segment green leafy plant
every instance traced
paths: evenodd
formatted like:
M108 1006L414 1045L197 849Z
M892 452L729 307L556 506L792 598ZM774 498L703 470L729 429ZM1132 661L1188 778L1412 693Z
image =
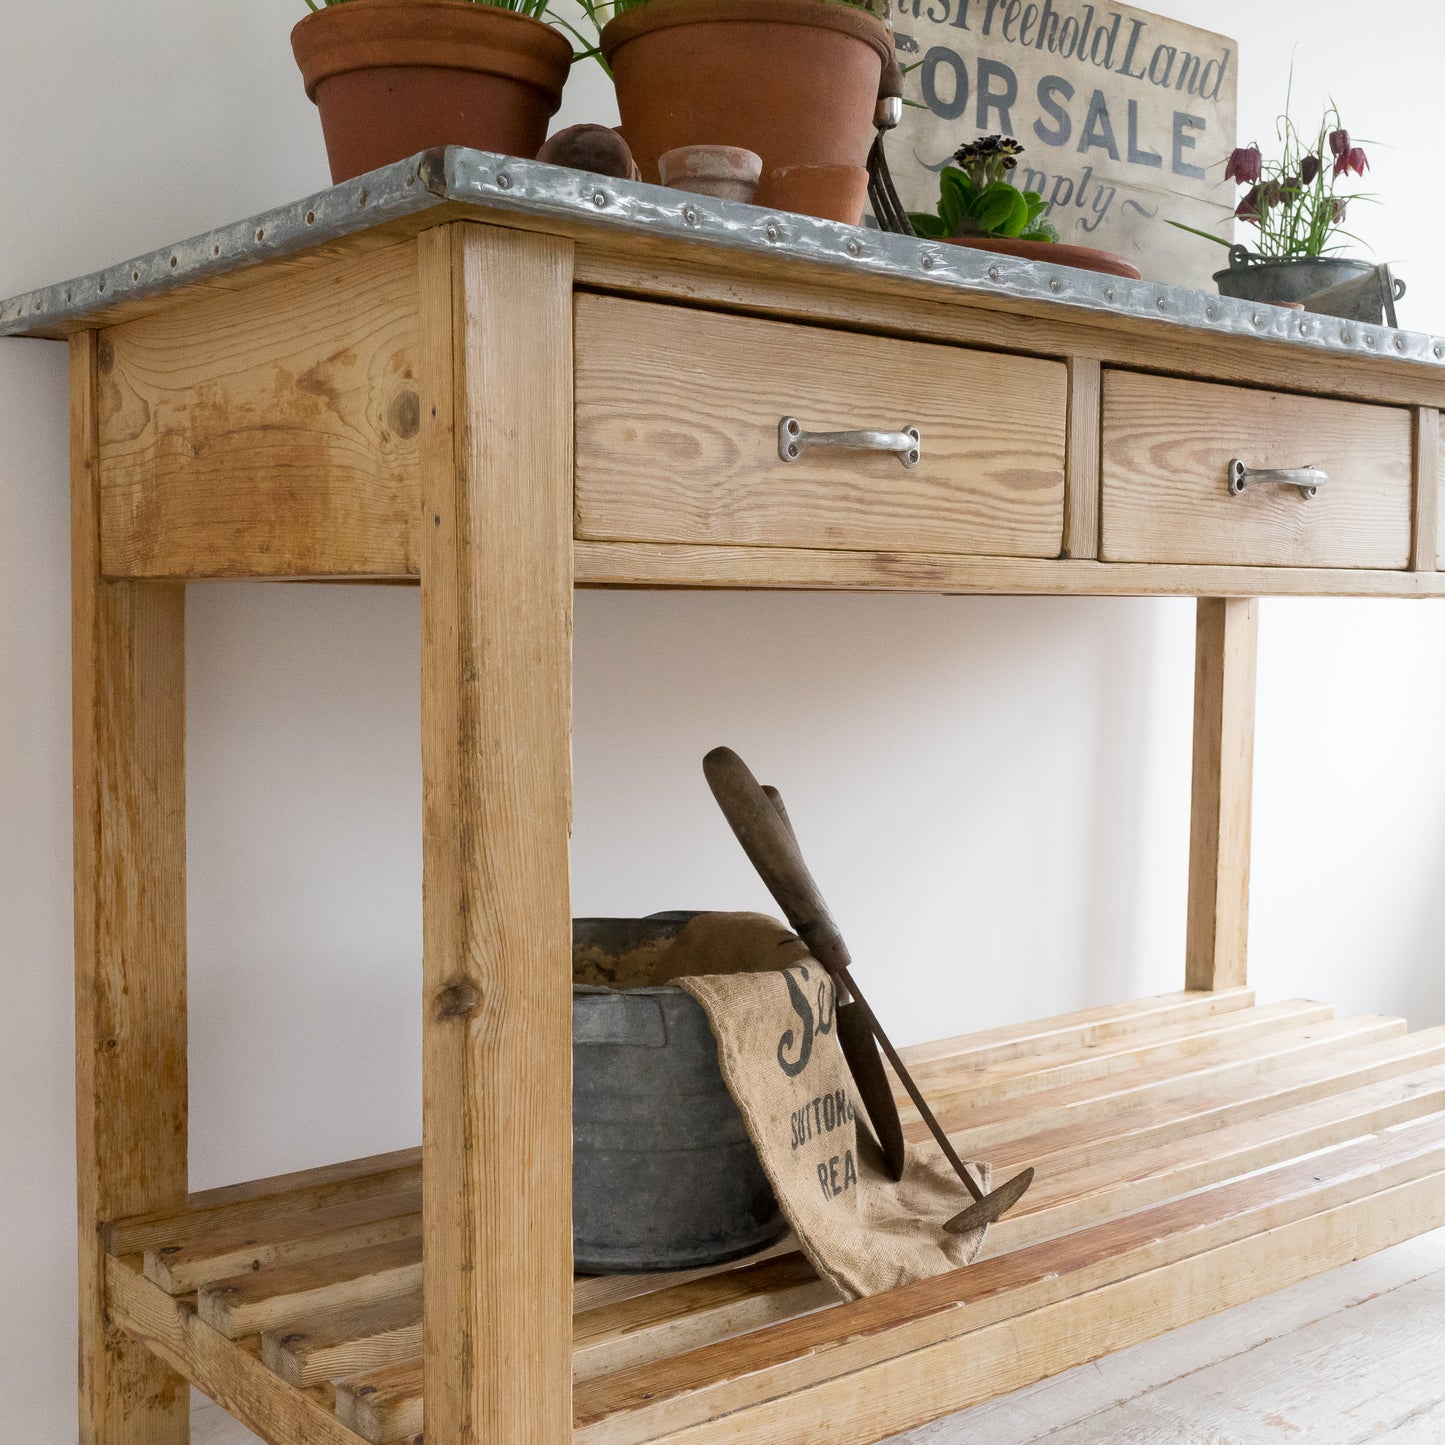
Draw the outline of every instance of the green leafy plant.
M1316 257L1343 249L1339 238L1359 239L1341 228L1351 201L1374 198L1340 193L1340 184L1351 175L1362 176L1369 165L1368 157L1343 126L1337 107L1332 102L1325 111L1316 136L1306 141L1287 113L1279 117L1276 128L1281 147L1279 160L1266 160L1258 143L1234 149L1224 164L1224 176L1245 190L1228 219L1256 227L1253 250L1258 257L1270 260ZM1174 227L1230 247L1231 239L1171 220Z
M1048 202L1037 192L1020 190L1007 178L1023 151L1021 143L1010 137L992 134L960 148L940 173L940 199L937 213L910 213L910 219L918 236L937 239L991 236L1036 241L1057 242L1060 234L1047 216Z

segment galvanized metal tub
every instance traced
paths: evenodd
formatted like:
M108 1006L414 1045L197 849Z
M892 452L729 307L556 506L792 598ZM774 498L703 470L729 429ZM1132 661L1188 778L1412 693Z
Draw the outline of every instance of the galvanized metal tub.
M781 1238L787 1227L718 1065L716 1045L704 1011L690 995L673 986L623 989L573 986L573 1185L574 1267L580 1272L600 1273L686 1269L740 1258ZM574 950L580 945L623 953L649 940L674 936L693 914L673 913L642 919L575 919Z

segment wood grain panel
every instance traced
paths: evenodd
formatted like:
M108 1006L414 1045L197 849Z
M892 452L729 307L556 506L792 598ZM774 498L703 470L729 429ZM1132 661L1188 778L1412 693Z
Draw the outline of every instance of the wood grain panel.
M239 292L204 295L102 333L99 352L102 565L109 576L267 576L394 575L416 572L415 535L419 493L420 392L417 377L418 318L415 244L344 259L301 275L283 274Z
M862 549L895 547L930 552L1053 557L1062 546L1067 374L1063 364L593 296L576 298L577 392L577 532L583 538ZM794 415L807 431L921 428L921 461L909 470L894 455L817 449L788 464L778 456L778 421Z
M1104 372L1102 552L1107 561L1394 569L1408 566L1411 546L1412 420L1409 410L1295 396L1115 371ZM1227 484L1228 465L1236 457L1252 468L1320 467L1330 480L1309 500L1295 488L1267 484L1231 497Z
M504 1441L570 1443L571 1197L571 995L568 837L570 828L572 357L570 245L555 239L462 224L423 235L421 255L427 406L423 421L424 545L422 583L424 1258L426 1385L430 1438L451 1445Z
M83 332L70 343L72 507L72 665L79 1329L79 1437L83 1445L181 1445L188 1433L187 1394L175 1373L109 1324L101 1231L114 1217L183 1206L187 1187L184 589L171 583L105 581L100 575L97 509L96 336Z

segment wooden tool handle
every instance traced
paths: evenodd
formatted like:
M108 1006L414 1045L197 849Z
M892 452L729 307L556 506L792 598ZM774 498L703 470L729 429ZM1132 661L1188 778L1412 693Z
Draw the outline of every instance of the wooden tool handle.
M852 958L801 854L788 823L740 757L730 748L720 747L709 752L703 760L704 774L719 806L745 852L792 927L806 945L811 955L831 974L848 966Z

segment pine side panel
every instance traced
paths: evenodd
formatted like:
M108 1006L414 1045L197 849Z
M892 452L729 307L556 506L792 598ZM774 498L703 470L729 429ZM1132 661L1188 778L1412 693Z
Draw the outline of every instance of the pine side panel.
M499 1441L561 1442L571 1437L571 1037L569 901L572 444L571 245L559 239L459 224L421 236L420 272L425 394L422 455L422 700L424 873L424 1173L425 1387L428 1438L457 1445Z
M184 783L184 591L176 584L107 582L100 578L98 503L97 350L95 333L81 333L70 342L72 484L73 736L80 1439L83 1445L180 1445L189 1438L189 1399L184 1380L108 1320L102 1227L116 1217L184 1207L187 1191L187 1122Z
M1252 598L1200 598L1197 608L1193 759L1186 955L1186 989L1243 988L1246 974L1258 601Z

